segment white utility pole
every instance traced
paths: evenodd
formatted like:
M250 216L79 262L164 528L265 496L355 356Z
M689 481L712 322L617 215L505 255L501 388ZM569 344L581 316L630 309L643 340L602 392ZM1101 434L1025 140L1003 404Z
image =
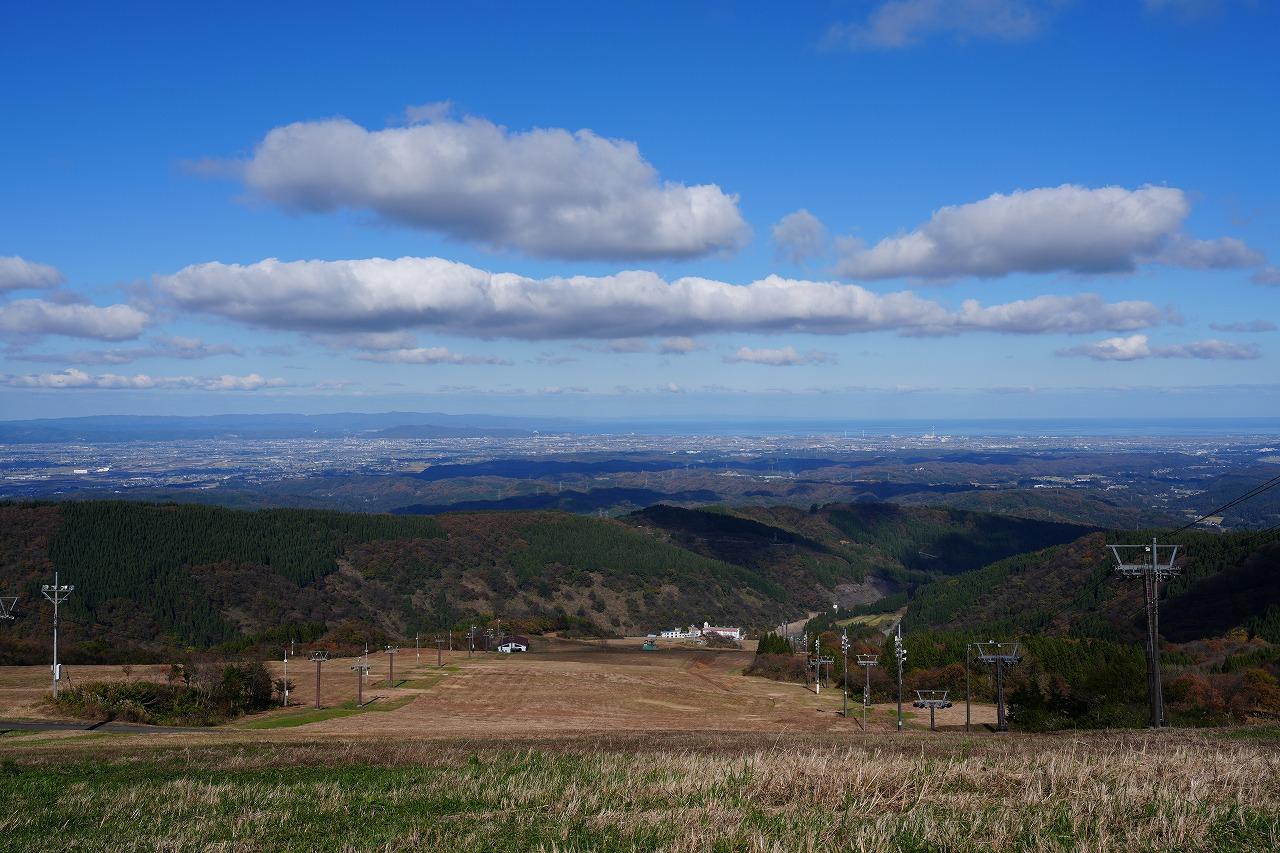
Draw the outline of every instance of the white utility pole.
M41 589L46 598L54 604L53 627L53 652L52 675L52 689L54 697L58 695L61 673L58 657L59 604L67 599L74 590L74 585L60 585L58 573L56 571L54 585L43 585Z
M841 636L841 647L843 658L842 668L843 674L843 707L842 716L847 718L848 702L848 659L849 641L846 629Z
M858 665L864 668L866 678L863 695L863 729L866 730L867 716L867 711L870 704L870 668L874 666L878 666L878 656L873 654L858 654L857 659Z
M815 695L820 695L821 655L820 636L815 638Z
M894 641L895 645L895 655L897 663L897 732L903 732L903 702L902 695L903 667L907 654L902 642L901 627L901 621L896 626Z

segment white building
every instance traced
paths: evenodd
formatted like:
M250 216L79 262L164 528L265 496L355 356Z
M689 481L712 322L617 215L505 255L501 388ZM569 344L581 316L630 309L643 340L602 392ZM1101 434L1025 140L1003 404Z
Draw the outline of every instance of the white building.
M742 638L741 629L737 627L726 627L712 626L704 620L703 626L699 628L691 625L684 628L675 628L662 630L659 635L663 639L695 639L713 634L729 639L738 640Z
M724 627L712 626L708 623L704 621L701 631L702 636L712 635L712 634L729 639L735 640L741 640L741 629L738 627Z
M507 654L524 652L528 652L529 643L528 639L522 636L512 636L504 638L501 644L496 648L499 653Z

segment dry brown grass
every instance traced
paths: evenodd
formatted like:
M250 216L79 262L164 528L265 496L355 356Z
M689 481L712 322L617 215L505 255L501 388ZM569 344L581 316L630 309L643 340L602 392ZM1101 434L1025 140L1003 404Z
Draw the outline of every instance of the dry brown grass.
M369 693L414 701L396 710L331 719L292 729L132 736L58 732L0 739L0 849L253 850L825 851L830 850L1280 850L1280 737L1233 738L1192 731L1090 733L1052 736L893 732L887 707L868 732L834 715L840 694L742 677L738 670L750 656L732 652L646 653L565 644L538 655L465 659L464 652L422 690L377 688ZM355 687L348 661L326 663L325 702L348 700ZM0 672L0 693L28 694L33 673ZM419 666L406 653L396 671L409 679L435 675L434 659ZM307 669L299 689L309 699Z
M821 733L776 737L724 732L659 736L627 734L501 742L296 739L244 739L234 743L173 747L173 740L102 739L91 744L26 742L13 752L22 768L0 782L14 804L0 821L0 838L31 840L41 850L38 828L59 819L70 838L97 839L126 849L633 850L707 851L944 850L1142 850L1275 849L1280 845L1280 741L1227 739L1180 732L977 738L917 733L877 737L864 744ZM17 783L69 765L95 768L81 779L72 774L54 805L19 802L40 792Z

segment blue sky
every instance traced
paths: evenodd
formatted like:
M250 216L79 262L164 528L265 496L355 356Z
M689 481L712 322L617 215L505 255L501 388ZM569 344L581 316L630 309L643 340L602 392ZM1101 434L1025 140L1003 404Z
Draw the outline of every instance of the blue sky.
M959 0L815 3L796 10L773 4L379 4L375 7L220 4L216 12L136 3L126 12L94 5L6 8L0 108L0 404L5 418L75 414L408 409L639 416L960 417L1276 415L1280 398L1280 184L1276 5L1267 2Z

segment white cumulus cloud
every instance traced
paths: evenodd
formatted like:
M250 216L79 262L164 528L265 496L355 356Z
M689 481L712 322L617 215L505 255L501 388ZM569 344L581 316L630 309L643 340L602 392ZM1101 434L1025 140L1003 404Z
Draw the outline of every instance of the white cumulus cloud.
M237 170L248 189L290 211L322 213L345 209L374 212L381 219L495 247L518 249L536 256L584 259L690 258L741 247L750 231L738 210L737 198L713 184L690 185L663 179L631 141L605 138L590 131L541 128L516 132L480 118L450 119L441 104L409 109L410 126L370 130L343 118L295 123L272 129ZM210 172L208 163L195 169Z
M791 346L780 348L752 348L744 346L737 349L733 355L724 357L726 362L737 363L749 363L776 366L794 366L827 363L832 363L837 360L834 354L815 350L801 353Z
M148 314L130 305L121 304L98 306L80 303L62 303L36 299L21 299L0 305L0 334L35 338L45 335L56 335L107 340L125 340L138 338L152 319Z
M1178 358L1212 360L1244 360L1260 358L1261 353L1257 346L1236 344L1214 339L1159 346L1151 346L1147 335L1137 334L1126 337L1115 337L1085 345L1058 350L1057 354L1063 356L1081 356L1103 361L1131 361L1150 358Z
M1262 255L1235 239L1197 240L1183 235L1179 229L1190 211L1190 201L1180 189L1148 185L1134 190L1113 186L1092 189L1074 184L992 195L975 203L943 207L913 231L881 240L872 247L847 237L839 241L840 257L836 272L847 279L870 280L903 277L946 279L969 276L998 277L1013 273L1128 273L1144 263L1161 263L1199 269L1254 266L1262 263Z
M18 256L0 256L0 291L27 289L46 289L56 287L64 281L62 273L53 266L30 261Z
M212 377L201 381L199 386L209 390L224 390L243 391L256 390L262 388L271 388L286 387L289 383L280 378L268 379L255 372L244 376L229 375L225 374L217 377Z
M1162 324L1167 313L1146 301L1106 302L1097 295L1047 296L988 307L969 299L956 311L907 291L879 294L858 285L768 277L742 286L694 276L668 281L653 272L634 270L607 276L530 278L510 273L495 274L437 257L283 262L273 258L249 265L207 263L190 266L171 275L155 277L157 289L183 308L263 327L323 333L425 329L467 337L541 339L677 337L716 332L803 332L829 335L889 330L908 334L945 334L973 331L1020 333L1130 331Z

